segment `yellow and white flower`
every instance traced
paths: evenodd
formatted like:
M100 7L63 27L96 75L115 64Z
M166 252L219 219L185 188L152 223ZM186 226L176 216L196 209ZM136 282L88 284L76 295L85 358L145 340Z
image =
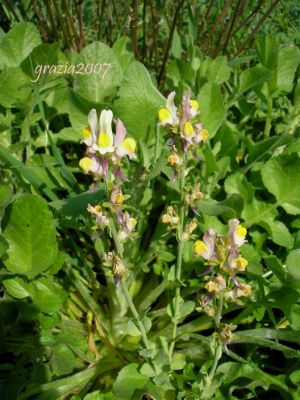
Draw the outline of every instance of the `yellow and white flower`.
M239 255L237 255L234 253L233 253L228 257L228 261L229 271L233 273L245 271L248 265L248 261L246 259Z
M94 150L96 150L102 155L104 155L108 153L112 153L114 150L113 142L114 142L112 130L112 124L113 114L111 110L102 110L100 115L99 124L99 133L97 139L97 143L93 146Z
M228 236L230 240L233 247L238 247L242 246L246 241L247 243L246 237L247 231L245 227L240 224L239 220L235 219L231 219L228 223L229 227Z
M92 156L88 157L84 157L79 161L79 165L80 167L84 172L86 174L90 172L94 173L96 175L101 175L103 171L101 164L99 162L98 158L95 156Z
M158 112L158 114L159 124L163 126L167 125L176 126L179 122L177 114L177 109L174 103L174 100L176 93L174 90L173 92L171 92L167 98L166 103L166 107L161 108Z
M136 141L132 138L126 138L126 130L121 120L119 119L118 118L116 125L116 134L114 140L114 144L116 151L117 159L122 157L127 156L131 159L137 158L136 157Z
M217 276L207 283L206 282L205 288L209 293L214 292L219 292L226 288L226 282L223 276L221 275L217 275Z
M82 132L82 138L83 136L82 142L86 144L87 146L92 147L97 144L98 130L98 123L97 114L95 109L91 109L88 115L88 124L89 126L84 128Z
M190 107L190 114L192 118L199 114L198 108L199 110L199 105L197 101L195 100L191 100L189 101Z
M203 237L203 241L199 240L197 240L194 244L194 252L195 256L200 256L207 260L211 260L215 258L216 232L215 234L214 230L210 229L205 233Z
M103 229L109 225L109 220L107 216L103 214L102 208L100 205L96 205L94 208L92 205L88 204L87 211L88 209L88 212L95 216L96 222L99 226L102 230Z

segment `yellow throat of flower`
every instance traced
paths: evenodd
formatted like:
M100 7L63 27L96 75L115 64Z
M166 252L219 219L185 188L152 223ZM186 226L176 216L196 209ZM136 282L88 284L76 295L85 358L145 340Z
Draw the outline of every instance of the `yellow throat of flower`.
M200 131L199 134L200 138L205 141L208 140L209 136L209 134L207 130L205 129L204 129Z
M108 133L100 133L98 139L98 146L101 148L106 148L110 147L111 143L111 139Z
M183 127L183 132L184 136L188 137L192 136L192 135L194 131L194 129L191 123L190 122L186 122Z
M79 161L79 165L81 169L85 172L88 172L93 162L90 158L86 157L83 158Z
M126 138L122 143L124 148L130 153L135 153L136 147L136 141L134 139L130 138Z
M198 110L199 106L198 102L195 100L190 100L190 105L192 109L197 110Z
M161 123L163 123L163 122L171 117L171 113L165 108L161 108L158 112L158 118Z
M239 237L243 238L245 237L247 233L247 229L241 225L239 224L236 229L236 232Z
M87 139L91 134L90 128L89 127L85 127L82 131L82 135L83 139Z
M235 260L236 268L241 271L243 271L247 268L248 264L248 261L244 258L240 256L241 257L239 257Z
M194 244L194 253L195 255L199 255L203 254L206 250L207 248L206 244L202 241L201 240L197 240Z

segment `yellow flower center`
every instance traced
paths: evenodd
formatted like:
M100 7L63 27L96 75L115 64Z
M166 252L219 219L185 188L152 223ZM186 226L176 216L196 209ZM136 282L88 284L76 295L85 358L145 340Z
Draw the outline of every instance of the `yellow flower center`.
M104 148L110 147L111 141L109 134L105 133L100 133L99 135L98 142L98 146Z
M200 138L204 140L204 141L207 140L208 140L209 136L208 131L205 129L204 129L200 131L199 134Z
M83 169L84 172L88 172L93 162L90 158L86 157L82 158L79 162L79 166Z
M236 268L241 271L244 271L246 268L248 264L248 261L244 258L240 256L241 257L238 257L235 261Z
M239 224L236 229L237 235L242 238L244 238L246 236L247 232L246 228Z
M207 248L206 244L202 241L201 240L197 240L194 244L194 254L198 256L198 255L202 255L206 250Z
M190 100L190 105L192 109L197 110L198 110L199 106L198 102L195 100Z
M124 195L123 197L122 193L116 193L113 197L113 203L117 205L122 205L122 204L124 200Z
M129 218L128 222L128 226L130 230L134 229L134 228L137 224L137 220L134 218Z
M194 131L194 129L191 123L190 122L186 122L183 127L183 132L184 136L188 137L192 136L192 135Z
M91 134L90 128L86 127L82 130L82 136L84 139L88 138Z
M136 143L134 139L130 138L126 138L122 143L122 144L126 150L130 153L134 153L136 149Z
M97 205L94 207L96 212L101 212L102 208L100 205Z
M165 108L161 108L158 112L158 116L159 120L161 123L163 122L171 117L171 113Z

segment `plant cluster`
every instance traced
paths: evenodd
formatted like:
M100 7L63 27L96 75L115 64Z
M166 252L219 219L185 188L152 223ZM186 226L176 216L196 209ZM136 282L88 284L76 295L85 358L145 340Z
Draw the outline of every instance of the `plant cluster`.
M250 58L237 57L230 63L225 56L204 57L192 47L186 60L175 57L165 66L164 95L158 90L154 78L127 48L127 39L122 37L112 49L101 42L93 42L78 53L60 51L58 43L42 44L39 31L33 24L24 22L14 26L0 41L0 280L1 284L0 315L1 356L0 389L3 400L54 400L217 399L281 398L299 400L300 276L299 272L300 224L300 144L299 118L300 112L299 49L295 46L281 46L271 34L257 36ZM37 81L34 71L37 65L86 64L96 61L113 65L103 80L100 75L42 74Z

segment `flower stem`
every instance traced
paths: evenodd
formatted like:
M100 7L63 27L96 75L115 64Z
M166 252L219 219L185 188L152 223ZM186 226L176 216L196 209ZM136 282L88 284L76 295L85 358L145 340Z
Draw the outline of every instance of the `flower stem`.
M268 137L270 136L271 124L272 120L273 102L272 96L269 95L268 99L267 100L267 111L265 127L264 132L265 136Z
M148 349L149 349L147 336L145 328L135 307L133 303L129 294L127 286L123 278L121 281L121 285L124 296L133 315L136 320L140 330L144 344L147 350Z
M221 298L217 299L217 308L215 318L215 325L217 329L219 328L222 315L223 303L223 294L221 291L220 296L220 297Z
M127 286L123 276L121 279L121 285L122 291L133 316L136 320L139 327L144 344L147 350L148 349L149 349L148 341L146 331L143 323L141 320L137 310L136 309L129 294ZM118 255L122 258L123 258L123 246L119 239L115 221L114 217L111 212L110 219L110 226L112 235Z
M179 303L180 295L180 286L182 264L183 250L184 243L182 237L184 224L185 214L184 193L185 177L186 157L184 156L183 162L180 169L179 186L180 184L180 202L179 217L177 241L178 241L177 256L176 269L175 276L177 281L177 285L175 292L174 317L173 321L174 325L173 326L172 341L170 345L169 352L169 357L171 361L176 339L177 333L178 314L180 302Z
M216 343L214 352L213 363L208 375L206 379L206 384L203 390L202 394L206 393L205 392L210 386L213 380L218 364L218 362L222 355L222 351L223 347L221 342L216 339ZM221 316L222 318L223 300L223 294L221 291L220 296L220 297L221 298L217 299L216 309L215 320L215 324L216 330L218 330L220 326Z

